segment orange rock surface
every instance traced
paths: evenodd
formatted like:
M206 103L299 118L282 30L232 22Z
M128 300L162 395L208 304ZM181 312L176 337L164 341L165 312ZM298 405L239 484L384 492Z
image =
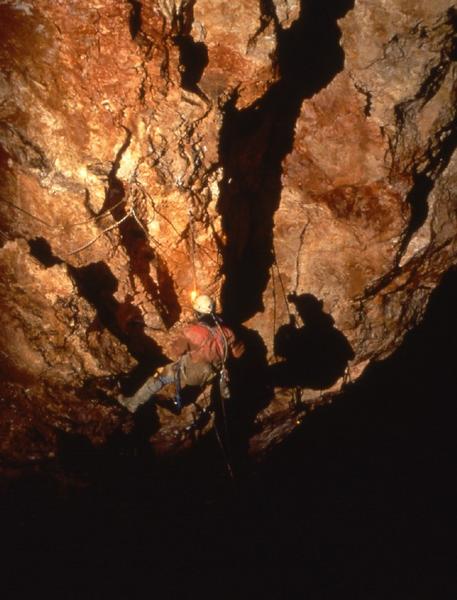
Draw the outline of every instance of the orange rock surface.
M62 434L76 434L101 445L117 432L131 432L135 421L113 400L117 378L130 391L167 358L171 332L190 316L190 294L193 289L216 296L220 310L246 343L247 353L233 373L233 418L254 455L277 443L295 427L297 415L337 393L348 379L356 380L370 362L389 356L424 313L430 293L456 259L457 219L455 138L457 13L451 1L340 0L327 9L318 0L272 0L258 3L247 0L89 0L85 2L3 0L0 4L0 162L2 187L0 207L1 386L0 395L0 452L4 465L20 466L55 457ZM212 420L187 433L196 411L190 403L179 417L158 404L151 419L150 444L160 454L189 447L212 427ZM198 401L204 407L210 400L203 394Z

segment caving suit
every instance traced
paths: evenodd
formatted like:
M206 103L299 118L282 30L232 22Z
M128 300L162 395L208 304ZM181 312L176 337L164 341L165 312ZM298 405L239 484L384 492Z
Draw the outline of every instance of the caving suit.
M196 386L203 387L214 379L223 366L224 360L230 354L237 359L244 353L244 345L235 339L235 335L231 329L221 323L217 325L211 322L206 316L195 322L184 326L172 344L170 355L177 360L165 366L161 372L147 379L141 388L132 397L118 397L119 402L131 412L135 412L137 408L146 402L163 387L168 384L173 383L177 386L177 391L187 386Z

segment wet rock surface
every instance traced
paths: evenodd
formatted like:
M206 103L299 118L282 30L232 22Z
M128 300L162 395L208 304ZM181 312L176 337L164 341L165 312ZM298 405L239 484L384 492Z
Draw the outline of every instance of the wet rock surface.
M328 8L313 0L269 2L193 0L118 2L113 0L79 3L4 0L0 5L0 164L2 187L0 202L1 386L0 452L5 473L53 459L69 435L96 446L137 430L160 456L191 447L211 430L214 416L199 418L212 401L208 391L175 416L164 399L133 418L113 400L119 391L132 392L153 369L167 361L171 331L190 316L190 292L194 289L217 296L221 311L246 344L246 355L232 370L232 399L228 416L237 432L238 452L257 455L281 441L296 427L297 420L317 404L327 402L350 380L355 381L370 363L389 356L422 317L431 292L449 267L456 263L456 161L455 157L456 57L456 11L451 2L340 0Z

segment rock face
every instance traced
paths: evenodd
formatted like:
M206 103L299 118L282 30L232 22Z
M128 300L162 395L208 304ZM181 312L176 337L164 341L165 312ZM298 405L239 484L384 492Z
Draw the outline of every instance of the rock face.
M0 115L1 213L0 235L1 348L0 451L5 469L55 456L63 435L76 434L103 445L114 433L131 431L136 421L112 400L118 376L125 390L132 390L156 367L167 362L171 331L190 316L190 294L193 289L216 296L221 310L246 343L246 355L233 370L231 420L238 438L256 455L276 443L295 427L297 416L338 392L349 378L356 379L370 362L387 357L421 318L432 290L456 259L457 221L455 137L457 12L451 1L339 0L326 9L316 0L232 0L90 0L86 2L1 0L0 5ZM195 420L195 406L190 403L178 418L161 404L152 408L151 422L149 441L156 452L167 453L189 447L212 427L212 420L194 424L192 435L186 428ZM203 407L209 403L208 392L197 401Z

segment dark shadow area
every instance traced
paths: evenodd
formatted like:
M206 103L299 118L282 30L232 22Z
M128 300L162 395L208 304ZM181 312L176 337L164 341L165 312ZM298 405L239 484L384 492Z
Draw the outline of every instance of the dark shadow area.
M54 266L58 264L62 264L62 260L53 254L52 250L49 244L45 239L41 237L37 237L37 238L29 240L28 241L29 246L31 255L38 260L41 264L47 268Z
M165 364L166 360L156 342L146 335L144 320L140 310L128 300L123 303L119 303L114 296L118 286L118 282L104 261L77 268L69 266L69 271L75 282L79 292L97 311L97 321L91 326L95 328L105 327L127 347L131 355L138 360L138 365L129 376L129 385L136 386L159 365Z
M296 295L291 293L287 299L294 304L303 323L303 327L298 327L294 315L291 315L290 323L279 328L275 336L274 348L276 356L283 358L284 360L271 366L269 370L269 377L272 385L282 387L299 387L315 389L326 389L336 382L339 377L343 376L348 363L354 356L353 350L344 335L334 327L334 322L331 316L323 311L323 303L311 294Z
M235 473L239 475L251 467L248 454L248 442L255 429L254 421L258 413L269 404L273 396L273 391L268 377L267 350L262 338L257 332L246 327L234 328L237 338L245 344L245 352L239 359L229 361L231 399L227 404L228 443L230 456Z
M23 598L29 591L52 593L53 586L70 598L97 597L136 598L150 590L152 577L155 591L171 598L200 596L203 584L223 597L306 598L318 599L355 598L375 600L452 600L455 596L454 562L449 549L455 546L455 358L457 354L457 270L451 271L433 294L422 325L408 334L402 347L386 361L372 366L338 400L307 415L301 427L257 468L231 486L213 432L203 439L192 453L159 461L120 434L97 452L79 439L66 440L66 462L60 483L56 483L55 472L36 474L11 484L1 497L0 525L6 553L2 563L4 588L9 598ZM90 484L82 488L74 484L68 472L83 470Z
M100 214L110 211L118 226L121 237L121 241L129 257L129 276L134 289L134 275L139 278L159 314L164 326L168 328L179 319L180 307L174 287L173 280L164 262L151 246L147 233L133 215L128 216L128 210L126 206L126 192L122 183L116 175L123 149L121 149L108 179L109 185L105 201ZM153 264L157 274L157 284L153 279L150 272L151 263ZM135 211L139 211L138 206L134 206ZM127 141L123 148L127 148Z
M411 214L408 233L408 243L412 236L425 222L428 215L428 197L433 187L433 181L424 174L416 174L414 177L414 183L412 189L406 198L411 207Z
M201 596L203 584L225 598L261 597L270 599L299 597L316 599L351 598L377 600L452 600L455 596L454 560L449 549L455 546L455 363L457 352L457 270L451 271L433 294L422 325L408 334L402 347L387 360L372 367L335 402L310 413L299 428L251 474L231 485L213 432L190 453L160 462L120 433L104 447L94 450L76 438L62 442L67 460L58 485L54 474L37 473L2 488L0 521L5 556L2 562L4 588L9 598L21 598L45 590L48 597L54 589L68 597L137 598L153 587L155 593L169 598ZM89 484L78 488L70 476L83 470Z
M195 42L190 35L180 35L173 38L180 51L180 64L182 65L181 78L181 86L185 89L202 96L202 93L198 86L200 80L204 70L208 63L208 52L206 46L203 42Z
M194 10L195 0L191 1L183 5L175 16L173 27L177 33L173 37L173 41L179 49L180 57L181 84L182 88L192 92L204 98L204 95L198 86L198 84L205 68L208 64L208 53L206 45L202 42L195 42L191 34L192 25L194 21Z
M326 6L317 0L302 1L300 17L287 31L276 27L278 39L278 65L280 80L270 88L262 98L249 108L240 111L236 107L236 98L232 98L225 107L224 123L221 131L220 154L224 170L219 207L228 241L224 258L226 281L223 292L224 313L243 322L262 309L262 293L266 286L273 257L272 238L273 216L279 204L281 189L282 161L293 147L294 129L303 100L311 97L330 82L343 67L344 55L339 43L341 34L336 21L353 7L353 0L332 3ZM273 14L271 7L265 14Z

